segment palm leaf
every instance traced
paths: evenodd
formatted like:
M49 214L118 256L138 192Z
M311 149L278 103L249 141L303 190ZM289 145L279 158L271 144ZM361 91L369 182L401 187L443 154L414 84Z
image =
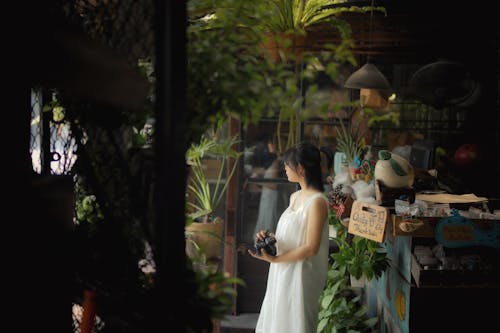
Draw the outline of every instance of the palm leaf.
M350 131L346 128L342 120L341 119L340 125L337 129L337 147L338 151L343 152L346 156L348 162L353 162L361 154L363 146L364 131L361 131L360 123L356 124Z
M235 144L239 143L238 136L234 136L220 140L213 133L209 138L208 134L202 136L199 143L191 145L186 154L186 161L191 167L192 176L186 190L194 196L194 202L188 202L187 205L194 211L188 215L193 218L211 214L219 205L225 195L230 180L236 172L239 158L243 153L238 151L233 148ZM204 168L203 159L207 157L216 158L221 162L213 188L209 183L206 177ZM234 158L235 162L233 163L229 172L225 178L226 167L230 158Z

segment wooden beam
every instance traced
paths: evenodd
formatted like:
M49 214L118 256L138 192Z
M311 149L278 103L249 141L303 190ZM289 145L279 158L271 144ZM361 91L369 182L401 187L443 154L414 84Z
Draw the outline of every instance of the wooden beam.
M239 197L238 182L239 177L237 173L229 180L229 182L226 194L226 206L225 229L224 262L224 271L233 276L237 276L237 243L237 210ZM235 117L230 117L228 127L229 125L229 136L240 135L240 123ZM238 162L232 158L228 160L227 170L231 170L234 164ZM232 307L232 315L236 314L236 297ZM233 147L238 150L239 150L239 147ZM237 286L235 284L234 289L236 290Z

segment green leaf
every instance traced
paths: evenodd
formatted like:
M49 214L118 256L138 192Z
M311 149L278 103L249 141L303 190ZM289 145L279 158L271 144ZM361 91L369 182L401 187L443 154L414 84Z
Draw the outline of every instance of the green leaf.
M318 323L317 332L322 332L324 328L325 328L328 323L328 319L326 318L323 319L319 321L321 322Z
M373 317L368 319L363 322L366 326L371 328L376 326L375 325L378 323L379 320L378 317Z
M325 296L324 296L321 301L321 304L322 308L328 308L332 301L334 296L334 294L330 294Z

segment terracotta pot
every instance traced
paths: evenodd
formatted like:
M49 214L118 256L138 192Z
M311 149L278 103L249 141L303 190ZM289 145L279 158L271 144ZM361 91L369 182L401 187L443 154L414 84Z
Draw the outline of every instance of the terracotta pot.
M188 238L196 243L200 248L200 249L205 255L207 259L217 259L221 257L221 255L223 244L223 240L224 224L222 219L217 218L212 222L206 223L198 222L194 222L184 228L188 234ZM186 251L188 256L192 256L194 251L187 241L186 246Z
M307 45L307 36L305 35L281 33L267 33L266 38L261 45L265 52L266 56L278 63L287 60L301 60Z

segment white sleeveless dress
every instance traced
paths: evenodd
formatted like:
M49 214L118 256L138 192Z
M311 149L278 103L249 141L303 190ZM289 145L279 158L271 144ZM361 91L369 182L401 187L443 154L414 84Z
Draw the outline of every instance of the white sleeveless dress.
M256 326L256 333L316 333L319 307L319 298L326 281L328 266L329 245L328 222L325 221L322 233L320 248L317 254L304 260L292 262L276 263L270 264L266 291ZM307 219L307 211L314 200L318 199L328 201L322 193L311 194L304 202L302 206L292 210L293 203L296 197L296 192L291 198L289 207L282 213L278 223L276 233L278 255L303 244L305 240Z

